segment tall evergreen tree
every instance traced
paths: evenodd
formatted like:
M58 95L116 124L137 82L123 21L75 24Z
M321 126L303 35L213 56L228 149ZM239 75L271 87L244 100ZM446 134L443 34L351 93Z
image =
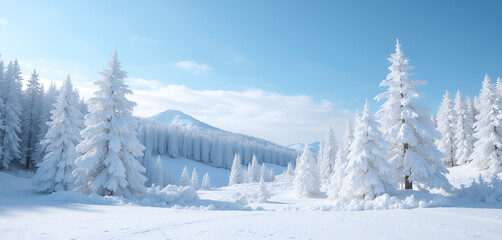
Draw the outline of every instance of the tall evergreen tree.
M192 174L191 181L191 185L195 190L199 189L198 178L199 180L198 175L196 169L197 168L194 168Z
M186 164L182 172L180 179L180 186L190 186L190 177Z
M320 177L319 168L318 168L313 154L311 153L307 144L305 144L304 150L302 154L298 160L297 165L295 170L294 185L297 195L302 196L310 196L318 194L320 191L321 181Z
M40 121L40 113L42 101L42 93L41 86L39 82L39 78L35 69L28 81L27 88L25 94L23 111L22 134L22 151L25 164L25 168L28 169L32 167L33 163L34 154L36 145L39 139Z
M260 175L260 168L256 155L253 154L252 159L252 163L249 165L248 170L248 182L252 183L253 182L258 182Z
M232 165L230 174L229 178L229 182L228 184L229 186L242 183L242 178L243 180L241 168L241 163L239 154L236 153L234 156L233 164Z
M55 104L58 93L57 87L54 82L51 82L50 86L47 92L43 94L43 98L42 103L40 109L40 122L38 139L43 140L48 130L48 126L47 124L50 120L51 112L54 108L54 104ZM46 152L46 148L41 143L40 141L36 143L35 149L34 158L35 163L41 161L44 157ZM85 127L82 120L82 124L81 128ZM87 114L81 111L82 115Z
M438 148L444 155L443 160L443 164L446 166L452 167L456 165L455 150L456 150L455 139L456 132L455 134L457 117L454 108L454 104L447 90L439 109L437 116L437 130L441 133L442 137L436 140L436 144Z
M3 123L5 124L4 133L1 140L3 147L3 157L1 167L7 169L12 160L21 158L20 143L19 135L21 132L21 113L22 109L21 100L22 95L21 88L21 83L22 79L20 70L16 59L16 62L10 62L7 68L3 89L4 107L2 110Z
M350 152L350 147L354 139L353 131L350 125L349 121L347 121L346 126L343 145L341 143L337 152L333 174L332 174L330 182L327 188L327 193L330 199L335 199L339 198L340 194L340 190L342 186L344 177L346 176L346 169L348 161L348 156Z
M73 181L71 174L75 167L74 162L78 156L76 145L81 141L80 133L82 125L82 115L78 106L78 98L74 93L70 77L68 77L64 83L55 105L55 109L51 111L51 118L48 123L49 129L44 139L41 144L46 147L47 154L44 157L43 162L39 163L37 171L33 178L33 181L37 191L43 192L66 191L72 189Z
M4 101L5 101L4 97L6 93L1 88L0 91L0 140L2 140L5 133L4 115L3 117L4 112L3 110L5 107ZM0 57L0 86L5 86L5 69L3 60ZM3 151L4 147L3 146L3 142L0 142L0 169L9 167L6 165L5 167L3 164Z
M501 101L502 99L491 82L490 78L486 74L485 76L479 98L479 114L476 116L475 131L474 135L477 139L474 145L474 150L472 154L472 165L475 169L480 170L490 169L493 172L500 172L502 169L501 163L502 153L502 130L500 126L502 126L501 113L502 106Z
M125 71L121 70L121 66L116 50L112 55L108 67L100 74L104 77L96 82L99 89L94 93L94 97L89 100L89 112L85 117L86 128L80 133L84 139L76 148L83 155L76 160L77 169L73 172L78 184L77 189L89 193L95 193L101 195L126 195L144 192L146 178L141 174L146 171L136 158L143 155L144 146L138 141L135 123L132 117L132 110L136 104L125 97L133 93L123 81L127 77Z
M392 63L389 68L390 72L380 85L388 87L387 91L376 96L375 99L380 100L387 99L382 105L380 110L376 114L380 121L382 131L387 141L391 143L388 150L390 162L398 171L397 179L403 179L405 189L412 189L413 182L433 188L442 188L449 190L451 187L445 175L448 172L441 162L442 154L435 146L433 140L441 135L434 128L428 109L414 102L413 99L421 96L421 93L415 91L414 87L424 82L412 81L408 80L409 73L407 72L413 68L408 64L409 60L405 58L398 41L397 40L395 52L388 60Z
M210 183L210 178L208 172L206 172L203 177L200 190L209 190L211 188Z
M375 121L369 109L367 100L363 112L358 125L354 132L354 141L351 145L348 163L346 169L347 174L343 180L343 185L339 196L351 199L357 198L359 199L372 200L376 197L395 189L395 182L393 178L395 171L386 161L386 148L388 144L384 139L381 132L378 129L378 125Z
M320 169L321 181L326 182L324 183L329 184L330 178L334 171L335 161L338 144L334 135L334 133L331 127L331 125L328 129L327 136L324 147L323 151L323 155L321 160Z
M456 163L460 165L466 164L470 161L470 157L472 153L474 140L473 135L473 125L470 113L468 111L468 107L460 91L457 92L455 99L455 105L454 107L457 118L455 129L456 129L455 141L456 149L456 156L455 154Z

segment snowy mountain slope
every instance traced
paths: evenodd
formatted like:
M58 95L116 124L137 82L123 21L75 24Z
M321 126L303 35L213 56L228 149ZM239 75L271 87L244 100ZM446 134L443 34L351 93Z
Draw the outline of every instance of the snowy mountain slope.
M309 146L310 151L315 154L318 154L320 146L320 142L319 141L312 143L308 144ZM290 145L288 147L295 150L296 151L300 153L302 153L304 149L305 145L304 143L298 143Z
M221 130L217 128L202 122L196 119L189 115L177 110L172 110L170 109L163 112L157 114L149 118L149 119L157 122L166 124L172 126L177 126L185 128L195 128L201 130Z
M328 203L322 195L310 198L299 198L294 195L290 182L267 183L267 188L274 194L267 204L254 202L253 195L257 192L258 184L243 184L220 188L210 191L198 191L200 200L184 204L193 204L169 208L147 207L113 201L113 197L103 198L109 200L98 204L76 203L71 199L58 198L32 192L30 179L17 177L0 171L0 239L167 239L355 239L499 239L502 234L502 202L490 203L472 202L458 206L439 208L424 208L371 211L316 211L330 209L314 208ZM217 204L226 203L248 202L249 207L226 210L201 210L198 205ZM471 177L479 173L469 169L456 167L451 169L451 176L455 176L457 183L471 181Z
M223 136L234 139L234 141L245 142L252 144L256 143L262 145L268 145L272 146L283 147L282 146L272 142L259 138L238 133L235 133L223 130L202 122L196 119L189 115L177 110L166 110L147 119L157 122L165 124L169 126L176 126L189 129L193 129L200 130L203 132L209 132L209 134Z

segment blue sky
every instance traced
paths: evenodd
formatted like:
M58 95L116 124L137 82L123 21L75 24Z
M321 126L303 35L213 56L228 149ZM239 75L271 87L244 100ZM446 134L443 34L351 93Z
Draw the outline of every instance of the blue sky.
M378 85L388 72L388 57L393 52L396 38L400 39L404 53L415 67L415 78L429 81L429 85L420 88L426 95L420 102L436 110L446 89L454 93L458 89L471 97L479 91L484 74L488 73L495 80L497 76L502 76L502 1L229 1L10 1L0 0L0 53L5 61L18 58L22 63L24 73L28 73L34 67L39 69L41 77L50 80L64 80L63 76L68 73L84 88L100 76L96 73L104 67L113 49L117 48L124 67L130 78L147 84L132 84L133 90L155 90L171 84L184 86L193 93L212 96L223 91L223 95L242 94L251 89L261 89L266 96L276 94L286 102L288 97L307 96L314 107L319 107L321 111L348 110L353 112L356 107L362 107L366 98L371 99L383 90ZM300 141L310 141L322 137L321 130L312 130L313 134L300 133L282 138L273 137L284 133L266 133L250 129L243 129L213 118L207 111L197 110L195 106L185 109L175 101L155 109L176 108L223 128L267 138L284 144ZM304 125L321 124L323 129L329 124L341 125L338 121L316 122L305 117ZM252 116L260 114L259 106L246 108L256 112ZM222 109L230 107L224 104L216 116L224 117ZM136 112L140 115L152 115L152 111ZM377 110L378 104L372 102L373 111ZM320 118L314 113L307 113L313 118ZM275 112L261 119L270 119ZM146 105L140 103L139 107L146 109ZM266 108L270 102L260 106ZM332 117L340 112L332 112Z

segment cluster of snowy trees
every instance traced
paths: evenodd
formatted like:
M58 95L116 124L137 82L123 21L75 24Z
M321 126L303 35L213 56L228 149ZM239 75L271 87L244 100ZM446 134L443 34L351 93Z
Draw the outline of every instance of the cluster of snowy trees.
M139 134L139 139L146 148L145 151L144 159L150 159L152 155L168 155L172 157L176 157L180 156L220 168L230 169L234 158L235 153L240 155L242 160L242 164L251 164L255 156L264 162L285 166L290 162L294 162L297 154L294 150L264 141L248 140L247 137L234 134L228 134L212 131L203 131L195 129L190 129L174 126L170 126L145 119L140 119ZM149 163L143 160L144 165Z
M275 174L273 169L267 169L264 163L262 161L261 168L258 162L258 158L254 154L252 157L252 163L248 164L247 171L243 170L241 164L242 164L240 156L237 152L233 158L231 170L228 184L229 186L237 184L248 183L253 183L263 181L267 182L271 182L275 180ZM289 165L292 163L288 163L288 167Z
M375 116L371 113L367 101L361 116L358 110L354 124L354 128L347 122L346 132L342 144L338 144L334 137L331 129L329 129L327 138L320 150L317 163L313 154L306 148L296 164L294 183L297 194L301 196L308 196L318 194L323 187L331 199L362 199L369 200L386 193L391 193L399 188L412 189L414 184L422 188L441 188L448 191L451 187L445 175L448 171L441 162L443 155L435 146L434 140L442 136L436 130L428 109L413 101L422 94L415 90L415 86L423 84L423 82L408 80L410 67L397 41L395 52L389 59L391 65L386 79L381 82L380 86L388 87L387 91L378 95L375 99L385 101Z
M164 171L164 169L160 155L158 155L156 162L153 168L146 170L146 175L148 178L147 184L149 184L157 186L164 187L169 184L174 184L174 183L171 177L168 173ZM199 179L198 174L196 168L193 169L191 177L190 176L187 166L185 166L182 172L179 183L180 186L190 186L196 190L199 189L204 190L208 190L211 188L210 181L209 173L206 172L199 187Z
M441 132L442 136L435 142L444 155L443 161L444 165L452 167L455 166L469 164L478 170L489 170L494 173L502 172L502 154L501 150L502 146L502 81L499 77L494 85L486 74L485 76L480 94L472 100L468 97L464 98L462 94L458 91L453 101L447 90L446 92L437 115L437 130Z
M50 126L47 124L55 107L56 99L65 89L58 90L53 82L46 91L41 83L36 70L34 70L27 82L23 91L23 79L21 74L20 66L17 60L11 62L6 66L0 58L0 102L0 169L8 169L11 164L21 164L27 169L33 169L42 161L46 153L46 146L43 142ZM86 106L80 98L77 89L72 89L72 98L76 99L75 108L84 113L87 111Z

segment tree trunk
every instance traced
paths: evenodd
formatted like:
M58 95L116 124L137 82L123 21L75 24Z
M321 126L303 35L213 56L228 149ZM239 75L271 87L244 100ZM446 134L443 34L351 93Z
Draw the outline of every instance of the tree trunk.
M26 169L29 169L31 164L31 156L29 154L29 152L26 158Z
M405 189L412 189L412 183L413 182L409 181L409 178L408 180L409 176L405 176Z

